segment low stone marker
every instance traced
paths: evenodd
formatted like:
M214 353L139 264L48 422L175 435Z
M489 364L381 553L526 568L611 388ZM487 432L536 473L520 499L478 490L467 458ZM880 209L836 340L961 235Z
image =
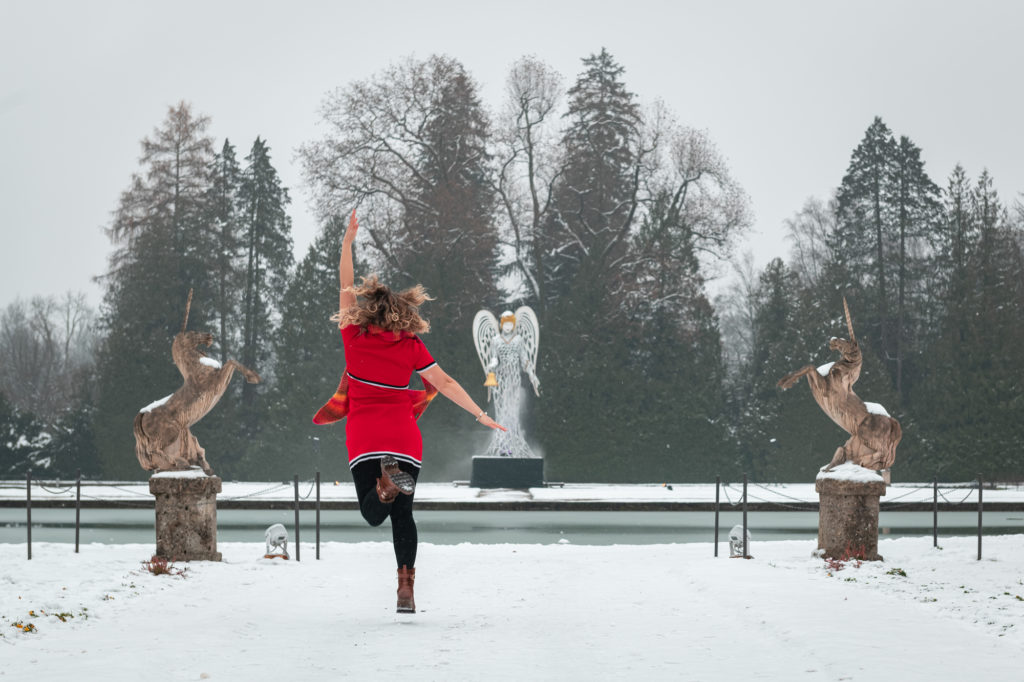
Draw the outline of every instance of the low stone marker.
M854 558L864 560L881 560L878 550L878 534L879 500L886 490L886 484L879 472L849 462L838 466L827 472L823 471L818 474L815 487L819 495L819 514L818 549L823 551L823 556L831 558Z
M154 473L149 480L150 492L156 496L156 555L172 561L221 561L221 553L217 551L216 494L222 491L222 480L216 476L208 476L201 470L197 468L191 470Z

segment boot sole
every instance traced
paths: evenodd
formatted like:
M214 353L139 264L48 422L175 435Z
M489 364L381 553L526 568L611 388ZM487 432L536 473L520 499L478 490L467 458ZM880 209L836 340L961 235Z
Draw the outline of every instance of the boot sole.
M396 609L396 613L406 613L413 614L416 612L415 607L405 606L399 605Z
M415 481L411 475L403 471L398 468L398 462L392 457L386 456L380 460L382 473L386 474L399 489L401 493L409 495L413 494L415 487Z

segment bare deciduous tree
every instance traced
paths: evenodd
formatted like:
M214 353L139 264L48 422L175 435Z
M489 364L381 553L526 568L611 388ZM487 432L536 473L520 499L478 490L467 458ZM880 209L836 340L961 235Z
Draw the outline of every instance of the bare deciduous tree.
M463 191L487 179L471 177L488 164L484 147L488 127L475 96L476 88L460 63L448 57L434 56L420 62L409 57L369 79L342 87L329 95L320 112L329 129L325 137L301 147L305 179L312 192L318 214L325 221L359 206L368 245L374 254L371 265L390 274L419 279L410 268L411 261L420 262L423 245L433 244L438 262L466 247L466 238L473 234L473 226L451 224L450 213L473 212Z
M563 92L561 76L549 66L529 55L514 63L506 82L506 101L500 117L496 137L497 184L496 193L500 200L505 223L502 244L510 250L511 268L515 276L526 288L525 295L543 305L542 255L538 239L542 222L548 218L551 204L552 187L559 173L557 127L557 120Z
M734 277L727 288L716 298L715 308L718 312L723 342L723 352L727 370L735 374L752 355L757 343L756 334L757 327L756 320L758 309L759 276L754 264L753 252L745 251L740 258L732 263Z
M836 202L834 196L826 202L814 197L809 197L800 211L785 221L787 232L787 238L792 244L790 254L793 270L797 272L803 286L812 288L819 280L823 267L829 260L830 249L828 240L836 231Z
M27 302L19 299L8 305L0 316L0 355L4 360L0 365L0 389L15 406L44 418L54 418L79 395L84 374L94 361L97 339L93 312L86 303L84 295L67 292L61 298L36 296Z
M673 222L683 225L691 236L695 250L716 260L724 260L730 256L736 237L752 223L748 196L730 173L727 163L706 131L678 125L669 114L663 112L651 117L660 130L649 135L657 143L657 158L652 161L651 175L648 184L648 195L653 197L665 191L671 198L668 210Z

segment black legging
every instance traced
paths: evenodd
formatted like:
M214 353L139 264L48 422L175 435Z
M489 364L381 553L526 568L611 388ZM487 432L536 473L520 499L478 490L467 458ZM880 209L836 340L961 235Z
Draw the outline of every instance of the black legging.
M371 526L378 526L390 516L392 525L393 541L398 568L404 567L413 568L415 564L418 540L417 528L413 517L413 501L414 495L398 494L394 502L387 504L381 502L376 491L376 483L381 474L380 459L359 461L352 469L352 474L362 515ZM410 474L414 480L418 478L419 468L400 460L399 465L401 470Z

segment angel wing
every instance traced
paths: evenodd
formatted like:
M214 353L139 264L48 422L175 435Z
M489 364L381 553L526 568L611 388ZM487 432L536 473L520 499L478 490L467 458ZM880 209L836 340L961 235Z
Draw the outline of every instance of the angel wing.
M489 310L481 310L474 316L473 327L473 339L480 362L485 373L487 372L487 365L491 358L491 349L493 340L498 334L498 324L494 315Z
M537 317L531 307L525 305L518 308L515 312L517 332L522 338L526 345L528 350L531 366L535 372L537 365L537 360L539 344L539 325Z

